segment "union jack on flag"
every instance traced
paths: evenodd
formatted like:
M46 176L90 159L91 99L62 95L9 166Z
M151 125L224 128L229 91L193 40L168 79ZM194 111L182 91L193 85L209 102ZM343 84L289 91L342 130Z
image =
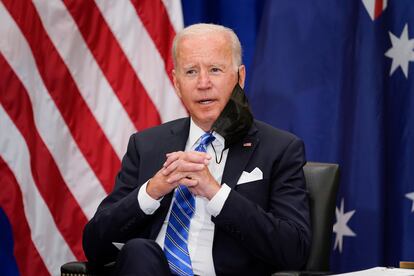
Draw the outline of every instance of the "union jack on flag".
M387 1L389 0L362 0L363 3L366 9L372 20L374 20L378 18L380 16L387 6Z

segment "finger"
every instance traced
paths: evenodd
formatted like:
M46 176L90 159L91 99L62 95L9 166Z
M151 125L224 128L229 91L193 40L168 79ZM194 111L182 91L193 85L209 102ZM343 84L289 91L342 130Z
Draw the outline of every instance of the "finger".
M176 170L182 172L195 172L203 170L206 166L207 165L196 163L184 161L180 161L179 163L178 161L178 165L176 169Z
M201 163L205 163L205 160L210 160L211 156L203 152L187 152L180 151L176 152L166 153L167 160L164 162L163 166L166 167L170 165L173 162L180 159L192 162Z
M179 158L188 161L201 163L205 160L203 159L211 159L211 156L205 152L192 151L188 151L186 152L178 152L170 153L172 154L167 157L178 155L179 155Z
M170 175L169 176L166 181L168 182L166 183L170 183L179 182L181 185L181 179L185 178L186 176L187 178L187 174L185 173L179 172L175 172Z
M179 152L175 152L167 153L166 155L167 159L164 163L163 166L166 167L168 166L173 162L179 159L181 154L184 152L181 151L177 151Z
M190 152L186 152L178 151L180 152L176 152L168 153L166 154L167 158L163 165L164 169L168 167L175 162L182 160L194 163L196 163L208 165L210 161L211 157L209 154L202 152L196 152L194 151ZM168 169L168 170L164 172L164 175L168 175L171 171L176 169L179 164L183 164L184 163L179 163L174 166ZM200 165L198 168L201 169Z
M164 168L163 173L164 177L175 171L180 172L197 172L205 169L207 166L203 163L198 163L190 162L183 160L180 159L175 161L168 166Z
M203 152L191 151L192 152L188 152L188 153L186 156L186 160L192 162L208 164L211 157L208 153Z
M187 178L183 178L179 180L180 184L184 185L190 188L190 187L194 187L198 185L198 180L196 179L194 179L186 177Z
M172 172L176 170L179 164L179 160L175 160L175 161L171 163L167 166L164 166L163 173L164 176L166 176L170 174Z

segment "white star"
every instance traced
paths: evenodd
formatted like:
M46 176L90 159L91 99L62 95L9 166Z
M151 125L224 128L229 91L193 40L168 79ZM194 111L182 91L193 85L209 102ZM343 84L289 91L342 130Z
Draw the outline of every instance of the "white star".
M405 196L409 199L413 201L412 205L411 212L414 212L414 192L410 193L407 193Z
M346 213L344 213L344 200L342 197L340 209L336 208L336 219L337 221L333 227L333 232L337 233L336 234L336 237L334 247L334 251L339 245L339 251L342 252L343 236L356 236L356 235L347 225L348 222L355 212L355 210L350 211Z
M408 78L408 70L409 62L414 60L414 39L409 39L408 34L408 25L406 24L401 34L400 38L396 37L393 33L389 32L390 39L393 47L389 49L384 55L392 59L392 64L390 74L391 76L398 67L402 67L401 68L406 78Z

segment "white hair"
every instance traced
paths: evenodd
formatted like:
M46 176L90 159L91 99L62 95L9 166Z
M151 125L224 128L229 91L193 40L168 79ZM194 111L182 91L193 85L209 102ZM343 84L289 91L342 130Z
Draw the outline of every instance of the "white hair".
M178 66L177 65L177 48L179 43L182 38L186 36L197 35L204 35L216 32L219 32L227 34L229 39L231 43L232 53L233 65L237 67L242 64L242 51L241 44L237 36L233 30L227 27L221 25L201 23L192 25L188 26L177 33L173 41L172 51L174 67Z

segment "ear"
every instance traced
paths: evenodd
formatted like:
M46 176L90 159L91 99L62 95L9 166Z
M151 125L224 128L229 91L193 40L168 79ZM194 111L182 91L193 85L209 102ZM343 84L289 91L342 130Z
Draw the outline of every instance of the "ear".
M238 68L239 80L239 84L243 89L244 87L246 74L246 70L244 65L240 65Z
M179 83L178 83L176 74L177 74L176 70L174 68L172 71L173 82L176 94L177 94L180 99L182 98L179 87Z

